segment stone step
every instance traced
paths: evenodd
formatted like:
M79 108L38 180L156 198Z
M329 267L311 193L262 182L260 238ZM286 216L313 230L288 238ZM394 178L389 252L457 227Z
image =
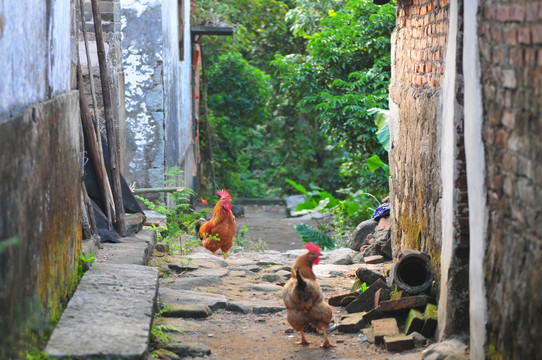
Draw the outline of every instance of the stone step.
M45 351L50 358L71 359L146 359L154 310L158 289L158 269L134 264L118 264L103 262L97 262L85 274L63 313L50 338Z

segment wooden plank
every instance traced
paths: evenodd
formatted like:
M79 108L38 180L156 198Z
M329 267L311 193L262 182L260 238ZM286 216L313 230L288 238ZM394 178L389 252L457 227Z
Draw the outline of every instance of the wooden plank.
M127 234L124 212L124 208L120 177L120 171L118 163L118 156L117 137L113 117L110 90L110 83L106 60L106 56L101 19L98 0L91 0L98 56L102 89L108 146L110 159L110 165L112 177L112 184L116 218L115 226L119 234L124 238Z
M229 36L233 36L234 32L234 28L233 27L223 26L191 26L191 32L192 36L197 35L208 35Z

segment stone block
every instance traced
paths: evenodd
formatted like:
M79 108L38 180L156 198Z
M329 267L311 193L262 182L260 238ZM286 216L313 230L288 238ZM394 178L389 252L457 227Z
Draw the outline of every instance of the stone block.
M387 285L385 281L379 278L377 281L367 288L367 290L360 294L357 299L352 302L346 306L347 313L352 313L372 310L374 306L374 297L377 291L382 288L387 288Z
M412 349L414 346L414 341L412 336L406 335L400 335L384 336L384 343L387 351L392 352L401 352Z
M350 314L344 317L341 322L336 329L340 332L347 333L356 333L367 324L363 318L364 313L353 313L355 314Z
M406 335L408 335L414 332L421 332L422 328L424 324L424 316L420 311L413 309L411 309L406 319L405 324L405 329L404 331Z
M371 325L373 330L374 340L375 344L382 344L384 340L384 336L388 336L399 335L399 330L397 324L396 318L385 318L383 319L379 319L371 321Z
M383 262L384 261L384 257L381 255L374 255L370 256L365 256L364 258L364 262L367 264L379 264Z
M196 304L192 305L170 305L162 312L161 316L165 317L188 318L204 318L209 316L212 314L212 310L208 306L204 304Z
M427 304L424 313L424 323L421 332L422 335L429 339L434 337L438 322L438 315L437 306L433 304Z
M415 308L420 308L426 306L428 301L429 297L425 295L419 295L415 296L404 297L396 300L389 300L381 302L380 306L381 310L386 311L396 311Z

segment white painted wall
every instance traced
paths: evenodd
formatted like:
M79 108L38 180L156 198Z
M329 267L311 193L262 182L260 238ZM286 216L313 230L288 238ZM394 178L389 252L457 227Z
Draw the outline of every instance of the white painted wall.
M181 108L179 111L181 124L180 125L180 158L184 163L184 177L185 185L189 187L195 186L192 180L197 174L195 166L195 161L193 149L192 136L193 112L192 105L193 101L192 86L192 78L193 74L192 63L191 26L190 17L191 5L190 0L183 0L184 21L185 21L183 30L184 34L183 38L185 43L183 61L179 64L181 77L180 81L181 95L181 99L180 104Z
M458 25L458 7L457 0L451 0L449 11L449 26L445 64L445 70L442 88L442 101L441 155L440 170L443 196L441 204L442 224L442 232L441 263L440 267L441 275L440 291L438 309L438 332L440 341L444 338L447 324L450 319L447 315L448 307L448 301L454 301L448 298L449 293L448 276L454 249L454 217L455 191L454 183L458 174L456 161L457 157L457 149L456 145L457 137L455 125L456 116L456 64Z
M70 88L70 48L71 42L70 25L71 17L69 0L50 0L51 10L47 19L46 1L40 0L26 0L24 1L0 1L0 16L3 20L0 25L0 118L4 118L19 115L29 104L47 99L49 88L52 95L68 92Z
M463 67L465 90L464 112L465 124L465 145L469 202L470 226L470 257L469 274L470 318L470 348L471 360L485 359L484 349L486 333L485 328L487 321L487 308L486 291L484 283L483 261L485 256L487 224L486 190L484 183L485 172L484 149L482 138L483 113L481 79L477 30L477 15L479 4L478 0L464 1L464 32L463 57Z
M128 133L127 146L128 166L127 179L139 186L144 177L148 183L143 185L153 187L163 186L165 172L171 167L185 165L184 172L191 177L186 185L191 186L192 162L187 165L186 158L190 154L191 146L192 113L191 106L191 45L190 22L190 0L184 0L182 10L185 21L183 32L184 43L182 61L179 55L179 37L178 0L121 0L122 14L121 18L123 61L125 73L127 128Z
M161 78L163 70L163 43L162 8L160 0L121 0L121 31L123 36L122 43L122 63L124 68L127 146L126 150L127 164L127 170L126 177L129 183L135 183L137 187L163 187L164 177L165 148L164 141L164 89Z
M179 60L179 48L177 0L167 0L162 2L163 9L164 53L164 82L165 96L166 128L165 136L166 140L166 168L182 165L191 148L191 131L192 115L191 104L192 100L191 93L191 44L190 21L190 0L182 1L183 6L181 10L184 14L183 40L184 44L182 61ZM182 168L186 175L192 169ZM193 184L185 184L190 186Z

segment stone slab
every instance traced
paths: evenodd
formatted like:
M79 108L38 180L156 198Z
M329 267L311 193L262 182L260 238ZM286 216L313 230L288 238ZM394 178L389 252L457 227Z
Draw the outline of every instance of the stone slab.
M205 287L214 286L222 284L221 278L214 276L192 276L190 277L183 277L167 279L161 282L161 287L176 290L191 290L198 287Z
M64 359L79 358L89 359L102 358L142 359L146 356L158 287L158 270L154 268L130 264L95 263L83 277L78 287L63 313L50 338L45 350L49 357Z
M329 305L336 307L341 306L345 306L359 297L359 293L355 292L351 292L349 293L348 293L331 297L328 301Z
M384 336L384 342L387 352L402 352L414 348L414 341L412 336L404 335L394 335L390 336Z
M337 331L345 333L357 333L362 328L366 325L366 323L363 318L364 313L355 313L347 315L343 318L338 326Z
M218 309L225 308L228 301L227 297L223 295L211 293L187 290L178 290L161 286L159 290L159 296L162 302L167 305L179 305L202 304L207 305L210 309L214 311Z
M381 255L374 255L370 256L365 256L364 259L365 263L368 264L379 264L383 262L384 262L384 257Z
M206 305L204 304L189 304L185 305L169 305L162 311L161 316L164 317L187 318L205 318L209 316L213 313L211 309Z
M121 242L117 243L102 243L102 248L98 253L96 259L97 262L104 262L116 264L126 264L147 265L149 259L153 252L156 242L156 232L152 229L143 229L140 233L122 238Z
M382 344L384 340L384 336L389 336L398 335L399 331L396 319L394 318L385 318L371 321L371 325L373 329L374 340L375 344Z
M429 303L426 307L424 311L424 323L421 332L422 335L429 339L434 337L438 322L438 317L437 306Z

